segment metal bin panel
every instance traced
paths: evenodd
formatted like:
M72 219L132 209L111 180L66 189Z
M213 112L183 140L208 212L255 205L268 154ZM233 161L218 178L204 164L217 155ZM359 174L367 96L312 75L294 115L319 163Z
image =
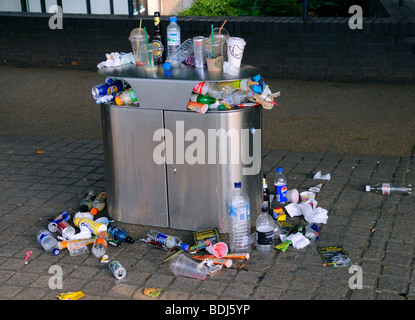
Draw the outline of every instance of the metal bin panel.
M241 181L243 190L247 193L250 199L251 225L254 226L256 218L260 213L262 201L262 180L261 171L262 165L261 106L242 108L238 110L211 112L201 115L194 112L185 112L165 111L165 128L173 132L174 142L169 152L173 151L173 157L166 152L167 157L172 157L174 163L167 163L168 204L169 210L169 223L172 228L197 231L209 228L218 228L220 233L229 232L227 218L227 201L229 191L233 190L234 182ZM240 138L239 149L232 137L227 139L227 144L221 144L218 137L216 141L216 148L211 147L210 154L214 156L216 160L211 159L209 164L209 144L213 141L209 132L221 135L218 130L223 130L226 134L235 130L240 134L243 128L249 139ZM194 164L189 163L193 155L195 160L198 151L196 147L204 136L204 160ZM252 158L252 163L241 158L243 140L250 141L244 146L249 147L249 154ZM225 145L226 157L221 160L226 163L221 163L220 155ZM233 161L232 157L236 152L238 156ZM236 148L232 151L232 145Z
M127 223L167 227L168 219L165 171L165 166L157 165L153 160L152 156L154 148L160 143L152 139L153 135L157 129L163 128L163 116L161 110L150 110L137 107L120 107L109 104L102 104L101 108L104 149L105 156L108 212L113 219Z

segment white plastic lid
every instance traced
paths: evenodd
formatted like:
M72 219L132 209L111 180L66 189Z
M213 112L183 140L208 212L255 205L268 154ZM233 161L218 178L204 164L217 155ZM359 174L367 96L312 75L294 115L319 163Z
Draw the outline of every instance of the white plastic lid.
M226 40L229 45L246 45L246 43L244 39L239 37L231 37Z
M366 185L366 192L369 192L370 190L370 185Z

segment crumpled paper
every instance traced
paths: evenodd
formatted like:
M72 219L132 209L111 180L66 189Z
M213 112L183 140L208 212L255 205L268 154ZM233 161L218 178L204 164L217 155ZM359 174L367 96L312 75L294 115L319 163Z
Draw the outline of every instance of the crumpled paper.
M318 180L316 179L325 180L330 180L331 178L331 177L330 173L328 173L324 175L321 174L321 171L319 171L314 175L313 179Z
M223 72L231 75L235 76L239 74L239 68L235 68L232 64L226 61L224 61L223 64Z
M328 212L325 208L317 207L318 202L314 199L313 201L303 202L299 204L297 203L291 203L285 207L286 211L291 217L303 215L305 220L310 223L321 223L326 224L328 217Z
M292 246L296 249L301 249L305 247L310 244L310 243L309 239L305 237L302 233L298 232L297 233L289 235L286 239L286 240L290 240L292 242Z
M113 52L109 54L107 52L106 55L107 60L105 61L100 62L97 66L97 68L110 67L114 67L123 65L131 63L135 63L135 60L132 52L128 53L129 54L125 53Z

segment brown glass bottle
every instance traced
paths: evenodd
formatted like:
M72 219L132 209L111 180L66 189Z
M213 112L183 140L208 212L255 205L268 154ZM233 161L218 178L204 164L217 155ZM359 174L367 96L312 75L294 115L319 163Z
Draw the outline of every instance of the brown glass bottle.
M162 64L165 60L165 48L164 44L165 42L164 35L161 30L160 19L160 12L154 12L154 30L152 38L152 42L158 49L155 54L157 61L158 64Z

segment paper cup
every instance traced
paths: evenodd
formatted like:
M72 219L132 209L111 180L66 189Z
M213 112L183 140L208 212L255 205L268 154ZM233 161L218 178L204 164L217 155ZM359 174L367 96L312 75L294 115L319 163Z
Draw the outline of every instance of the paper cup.
M227 54L228 62L232 64L235 68L240 68L244 50L246 43L244 39L237 37L230 37L227 41Z
M299 201L299 194L297 189L291 189L293 190L288 190L287 193L287 201L291 202L296 203Z
M205 280L209 272L208 268L188 258L184 254L180 254L171 260L170 265L170 269L174 275L179 276L183 276L197 279L201 280Z
M213 254L216 258L221 258L227 255L228 253L228 247L226 243L222 242L217 242L219 243L216 243L207 247L206 249L209 253Z
M310 191L303 191L305 192L301 192L300 195L302 202L306 202L314 200L315 196L315 193Z

